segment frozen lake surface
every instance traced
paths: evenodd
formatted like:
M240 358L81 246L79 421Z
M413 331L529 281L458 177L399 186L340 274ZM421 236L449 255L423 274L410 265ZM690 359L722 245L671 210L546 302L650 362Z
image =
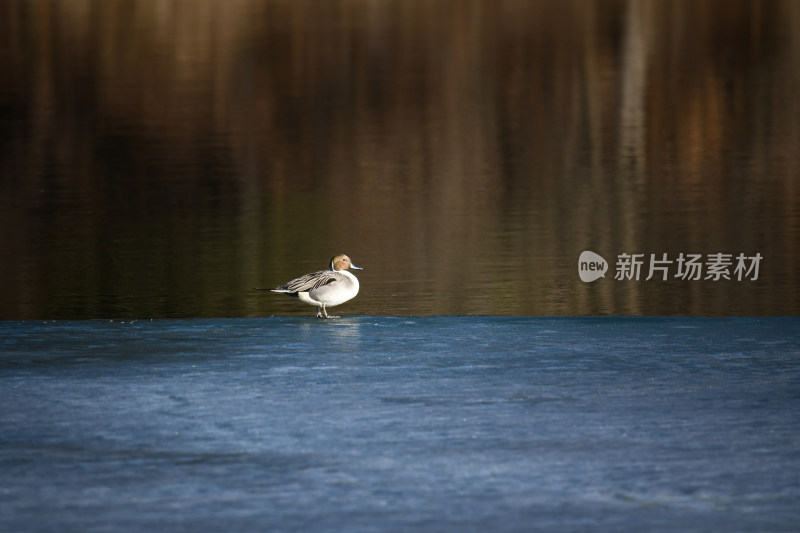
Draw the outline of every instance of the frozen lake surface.
M309 318L126 321L0 322L0 531L375 531L796 531L800 522L800 318L719 319L674 318L362 317L325 321Z

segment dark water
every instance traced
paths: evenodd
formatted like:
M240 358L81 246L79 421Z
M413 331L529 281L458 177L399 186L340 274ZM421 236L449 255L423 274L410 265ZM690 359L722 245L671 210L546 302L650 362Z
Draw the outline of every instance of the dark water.
M471 314L532 315L795 315L800 313L800 149L800 10L796 1L501 1L455 2L422 0L375 2L192 1L4 0L0 12L0 318L245 317L309 313L289 300L249 292L252 286L273 287L297 275L323 268L334 253L345 252L364 267L361 295L347 307L351 314L382 315ZM763 257L758 280L678 280L613 280L616 258L622 253L652 255L725 254ZM577 260L583 250L593 250L610 262L609 276L588 284L578 279Z
M0 529L7 531L735 531L797 531L800 508L800 319L425 317L356 317L333 321L299 318L197 320L0 322Z

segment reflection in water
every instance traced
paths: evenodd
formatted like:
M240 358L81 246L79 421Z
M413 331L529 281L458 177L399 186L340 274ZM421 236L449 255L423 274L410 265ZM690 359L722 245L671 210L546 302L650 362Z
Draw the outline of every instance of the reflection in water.
M0 104L0 318L305 314L309 310L277 295L250 292L250 286L274 286L296 273L324 268L333 253L345 252L364 268L360 296L341 307L341 314L795 314L799 312L798 249L800 242L800 110L796 98L800 65L800 8L791 0L762 3L717 1L581 2L288 2L272 1L126 2L13 0L3 3ZM762 253L759 281L613 281L614 259L621 253ZM612 262L607 278L586 285L577 277L577 257L589 248Z

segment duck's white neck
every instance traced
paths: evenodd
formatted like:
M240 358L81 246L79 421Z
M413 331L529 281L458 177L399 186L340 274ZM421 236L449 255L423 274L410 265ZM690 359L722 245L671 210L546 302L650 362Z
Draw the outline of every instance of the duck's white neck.
M344 275L354 283L357 288L359 286L359 282L357 278L357 277L347 270L339 270L335 272L337 272Z

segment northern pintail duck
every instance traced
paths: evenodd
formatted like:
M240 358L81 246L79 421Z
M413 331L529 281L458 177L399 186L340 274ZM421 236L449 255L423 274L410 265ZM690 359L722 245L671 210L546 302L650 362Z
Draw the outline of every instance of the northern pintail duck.
M303 302L317 307L317 316L321 318L339 318L328 315L327 308L339 305L355 297L359 290L359 281L348 269L364 270L362 268L355 266L347 255L339 254L331 259L329 269L307 274L292 280L272 290L272 291L286 294L298 298Z

